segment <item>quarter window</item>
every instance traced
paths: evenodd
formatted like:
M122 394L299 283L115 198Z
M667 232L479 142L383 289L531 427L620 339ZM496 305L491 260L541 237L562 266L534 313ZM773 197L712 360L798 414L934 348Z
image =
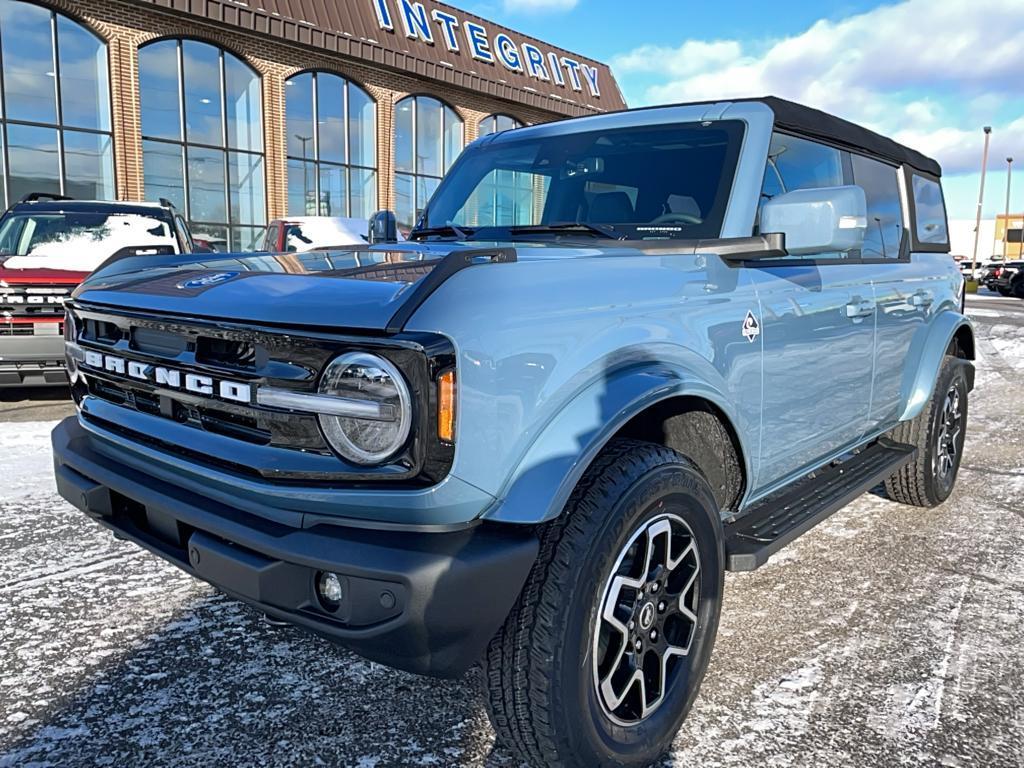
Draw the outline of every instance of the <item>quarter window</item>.
M454 110L436 99L422 96L404 98L395 105L395 208L399 225L406 231L410 230L449 169L463 148L463 123Z
M288 214L294 216L319 215L368 219L377 207L376 104L364 90L339 76L324 72L305 72L290 78L286 83L286 119L288 166Z
M945 245L949 242L943 196L940 184L933 180L914 174L912 178L912 189L916 219L916 228L917 240L923 244Z
M104 42L84 27L66 17L32 3L15 0L0 0L0 47L3 61L2 116L0 120L0 150L6 149L0 203L5 207L31 192L60 193L82 199L114 199L115 193L107 48Z
M881 162L854 154L852 158L853 182L864 190L867 202L867 227L862 253L863 258L899 258L903 232L903 220L897 169Z
M266 221L261 85L260 77L241 59L212 45L192 40L171 39L152 43L139 50L139 62L145 195L149 199L166 198L185 214L196 237L208 241L219 249L253 250Z

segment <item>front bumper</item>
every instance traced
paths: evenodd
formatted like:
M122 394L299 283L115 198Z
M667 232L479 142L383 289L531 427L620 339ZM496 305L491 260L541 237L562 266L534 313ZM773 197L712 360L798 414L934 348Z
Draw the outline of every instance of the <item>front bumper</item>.
M64 341L61 335L0 335L0 387L67 385L68 381L64 365Z
M322 517L303 516L297 525L273 520L201 495L116 462L95 450L90 436L73 416L57 425L52 435L57 488L63 497L98 522L231 595L275 617L323 635L372 660L417 673L448 677L459 675L477 660L514 604L537 555L538 541L531 529L483 523L457 531L421 532L347 527L326 523ZM341 575L344 597L335 612L324 609L315 592L315 580L322 571Z

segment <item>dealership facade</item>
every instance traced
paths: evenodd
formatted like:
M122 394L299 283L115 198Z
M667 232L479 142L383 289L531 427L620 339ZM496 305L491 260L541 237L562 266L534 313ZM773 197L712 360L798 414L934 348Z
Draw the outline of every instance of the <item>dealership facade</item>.
M6 206L32 191L52 191L80 198L170 201L189 218L195 232L239 250L251 246L269 219L312 214L365 217L377 209L392 208L408 226L463 147L480 135L509 127L622 109L625 103L608 67L520 34L434 0L266 0L244 3L233 0L0 0L0 98L3 150L3 200Z

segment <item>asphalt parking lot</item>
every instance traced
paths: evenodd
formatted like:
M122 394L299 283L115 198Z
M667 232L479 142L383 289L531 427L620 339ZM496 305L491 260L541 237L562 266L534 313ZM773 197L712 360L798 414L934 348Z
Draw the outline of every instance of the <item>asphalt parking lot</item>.
M984 295L968 300L979 338L978 388L972 397L967 451L958 489L950 502L933 512L903 508L877 496L863 497L751 575L728 576L721 631L704 689L665 766L1024 766L1024 400L1024 301ZM0 766L191 766L196 764L282 766L508 766L514 763L494 742L477 690L477 672L453 683L428 680L389 670L292 629L271 628L257 614L105 532L60 500L52 487L47 431L70 409L58 391L3 394L0 407L5 479L0 494Z

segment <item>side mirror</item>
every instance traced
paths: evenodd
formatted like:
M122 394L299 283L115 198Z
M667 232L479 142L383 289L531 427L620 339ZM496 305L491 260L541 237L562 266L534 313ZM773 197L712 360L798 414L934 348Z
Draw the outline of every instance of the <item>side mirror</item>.
M785 248L789 255L795 256L837 252L844 253L862 248L867 227L867 207L865 193L860 186L850 186L795 190L775 197L762 206L759 231L764 235L782 233L785 237Z
M193 239L193 253L207 254L217 252L208 241L200 239Z
M398 237L397 220L395 214L391 211L378 211L369 219L369 227L368 240L371 245L379 243L398 243Z

